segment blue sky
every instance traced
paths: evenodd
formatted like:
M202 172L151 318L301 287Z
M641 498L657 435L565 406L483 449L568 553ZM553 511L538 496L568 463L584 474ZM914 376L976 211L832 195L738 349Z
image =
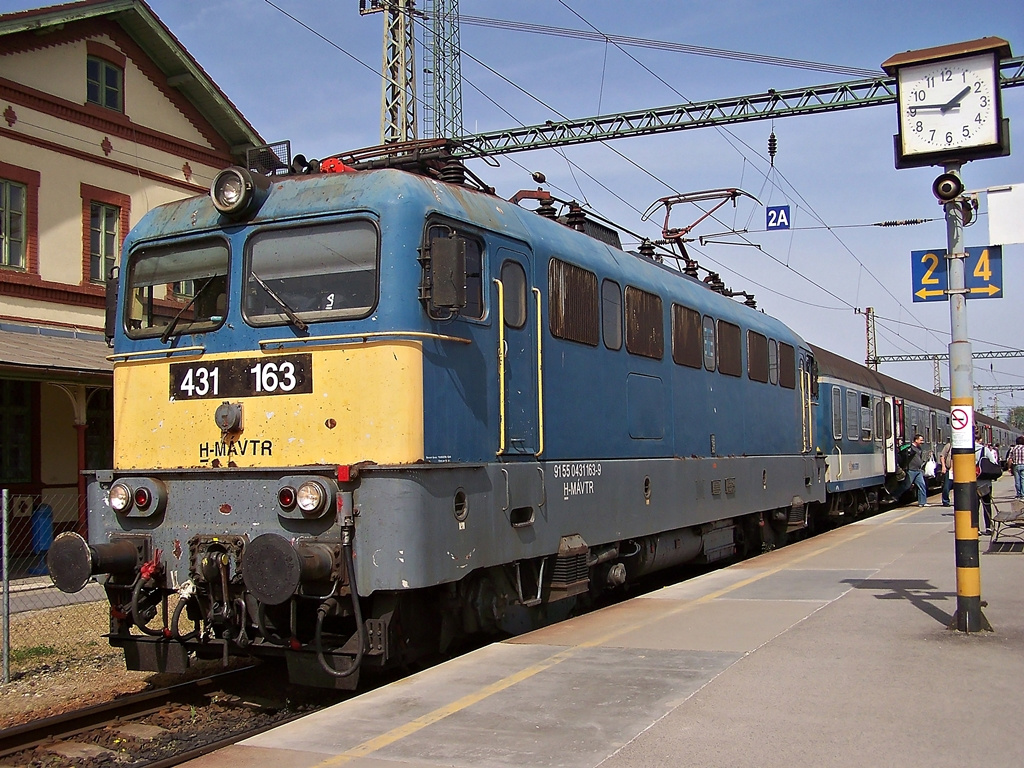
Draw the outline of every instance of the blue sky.
M944 353L950 337L948 303L912 303L910 250L945 246L943 213L929 191L938 169L894 170L892 140L898 124L895 105L668 134L506 156L496 170L476 161L470 166L504 197L535 186L529 171L541 170L558 197L579 199L600 214L650 237L659 237L661 216L643 224L639 216L655 199L674 193L738 185L769 205L791 205L794 230L766 233L764 209L746 201L694 230L697 236L746 227L749 246L695 243L691 251L704 266L718 270L731 289L753 291L761 309L782 319L809 341L861 362L865 354L864 319L853 308L873 306L878 315L878 354ZM267 141L291 139L293 150L314 158L380 142L382 15L359 16L357 0L191 0L149 0L153 9ZM995 35L1010 41L1014 56L1024 55L1024 17L1018 0L947 6L916 0L763 3L749 0L690 3L643 0L461 0L461 14L710 47L875 70L894 53ZM461 28L464 124L468 133L540 122L850 80L838 74L638 48L623 50L605 43L466 25ZM970 301L968 325L975 351L1023 348L1024 245L1004 247L1003 299ZM966 164L962 175L969 190L1024 182L1024 86L1003 91L1004 115L1010 119L1014 155ZM973 383L1024 385L1024 359L979 360ZM931 363L885 364L881 371L931 390ZM981 218L965 232L968 246L988 244L984 197ZM934 222L903 228L871 227L875 221L934 218ZM774 127L779 147L773 172L768 168L766 145ZM999 394L999 406L1024 405L1024 392ZM31 7L31 2L0 0L2 12ZM316 30L329 43L294 22L274 4ZM688 210L673 211L673 225L687 224ZM992 392L979 393L977 405L992 408Z

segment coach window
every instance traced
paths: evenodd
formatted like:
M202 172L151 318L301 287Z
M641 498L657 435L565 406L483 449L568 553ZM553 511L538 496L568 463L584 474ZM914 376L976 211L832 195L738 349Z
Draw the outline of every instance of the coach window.
M747 359L748 377L752 380L767 383L769 376L768 338L763 335L748 329L747 336Z
M731 376L739 377L742 372L741 332L739 326L720 319L718 323L718 365L720 373Z
M504 304L503 302L505 324L509 327L519 329L525 325L527 318L527 288L525 271L519 263L514 261L506 261L502 264L500 278L503 286Z
M622 345L622 304L621 289L617 282L607 279L602 282L601 294L602 310L602 327L605 347L611 350L620 350Z
M699 312L677 304L672 304L672 353L674 362L678 364L693 368L702 368L701 319Z
M883 401L876 396L873 400L873 426L874 438L876 442L881 442L882 436L882 429L880 425L884 424L884 417Z
M795 389L796 383L796 369L795 348L791 345L779 342L779 385L784 388Z
M859 415L859 396L855 391L847 390L846 405L846 431L848 440L857 440L860 432Z
M773 339L769 339L768 344L768 370L769 382L774 385L778 385L779 375L778 343Z
M626 348L629 353L660 360L664 353L664 334L661 298L657 295L628 285L625 290Z
M871 441L873 429L872 420L871 399L869 395L862 394L860 398L861 424L861 439L865 441Z
M931 442L938 443L940 434L938 428L937 412L932 411L930 414L930 431L929 438Z
M832 425L833 437L838 440L842 438L842 396L841 389L837 386L832 386Z
M598 281L596 273L553 257L548 264L548 284L549 294L548 305L549 327L552 336L594 346L598 346L600 329L598 287Z

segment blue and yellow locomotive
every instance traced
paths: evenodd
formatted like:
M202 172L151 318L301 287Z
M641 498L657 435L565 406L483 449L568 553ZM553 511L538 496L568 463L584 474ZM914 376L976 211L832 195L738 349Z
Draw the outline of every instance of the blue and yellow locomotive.
M574 209L560 219L547 193L529 192L541 205L532 211L469 182L442 152L392 150L333 171L263 176L237 166L220 173L209 194L156 208L129 235L111 302L115 400L115 467L95 473L89 485L89 540L64 533L49 552L50 571L59 588L72 592L100 574L111 605L110 643L123 648L130 669L182 671L194 657L284 657L295 680L351 688L362 669L390 667L475 632L515 632L563 616L601 592L662 568L763 550L803 527L826 498L826 458L815 446L816 375L813 350L785 325L652 258L622 250L615 231Z

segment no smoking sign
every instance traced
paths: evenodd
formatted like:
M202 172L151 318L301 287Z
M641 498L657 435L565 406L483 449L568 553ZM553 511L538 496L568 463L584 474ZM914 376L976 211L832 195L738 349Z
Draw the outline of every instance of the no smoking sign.
M952 438L951 442L953 448L963 448L972 449L974 444L973 406L954 406L951 410L950 416L952 429Z

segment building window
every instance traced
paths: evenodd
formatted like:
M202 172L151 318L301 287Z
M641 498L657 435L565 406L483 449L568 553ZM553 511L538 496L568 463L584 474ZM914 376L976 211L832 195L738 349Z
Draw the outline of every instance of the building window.
M2 253L0 253L0 266L25 269L26 240L25 229L27 189L25 185L0 178L0 236L2 236Z
M32 386L30 382L9 380L0 380L0 464L0 483L23 483L32 481Z
M83 272L85 284L104 282L115 265L119 264L119 254L128 230L131 201L130 196L85 184L80 184L80 194L82 199L83 233Z
M96 56L87 56L87 102L122 113L124 102L123 95L124 72L123 68Z
M94 281L104 281L115 264L120 240L118 235L120 212L118 207L101 203L92 202L90 208L90 279Z

